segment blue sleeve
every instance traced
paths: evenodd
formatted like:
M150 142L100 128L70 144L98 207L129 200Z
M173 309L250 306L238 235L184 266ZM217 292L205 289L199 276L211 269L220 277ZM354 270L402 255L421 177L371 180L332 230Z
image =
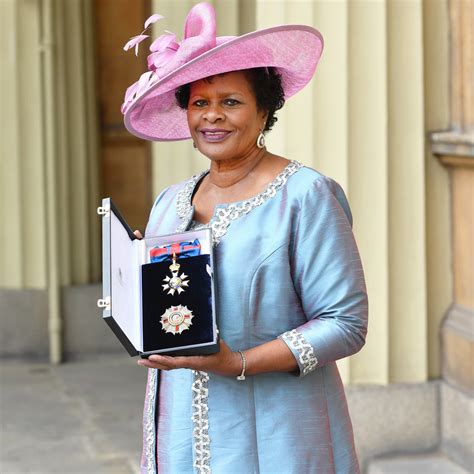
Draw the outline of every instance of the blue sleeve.
M367 330L368 312L368 302L363 270L359 254L352 230L352 218L349 206L343 190L334 180L322 176L314 182L312 187L304 197L294 238L292 256L292 278L308 321L304 324L279 336L293 353L298 363L301 377L330 361L334 361L358 352L364 344Z
M168 192L171 188L171 186L167 187L159 194L155 200L151 210L150 213L147 225L145 231L145 237L149 237L150 230L156 227L156 222L159 216L157 212L157 209L159 205Z

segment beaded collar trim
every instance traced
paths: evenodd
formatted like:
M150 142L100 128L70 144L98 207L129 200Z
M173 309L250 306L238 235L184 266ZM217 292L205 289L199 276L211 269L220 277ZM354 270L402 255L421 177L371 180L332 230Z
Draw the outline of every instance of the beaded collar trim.
M212 230L213 241L213 245L217 245L225 234L232 221L237 219L247 214L270 199L275 196L279 189L286 184L288 178L303 166L299 161L292 160L285 168L263 191L252 198L234 203L226 204L218 207L215 212L209 224ZM182 219L189 219L193 212L192 197L194 191L197 184L200 180L208 172L206 171L192 177L178 193L177 198L176 208L178 216ZM186 230L182 227L187 225L187 221L180 226L180 230Z

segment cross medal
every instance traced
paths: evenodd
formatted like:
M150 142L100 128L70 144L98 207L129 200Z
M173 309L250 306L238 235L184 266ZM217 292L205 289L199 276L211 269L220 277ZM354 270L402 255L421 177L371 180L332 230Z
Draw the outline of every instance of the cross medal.
M171 273L171 277L167 276L162 280L166 283L163 285L163 291L168 291L168 294L174 295L177 290L178 294L185 292L184 287L188 287L189 280L186 274L184 273L179 274L180 265L176 261L176 253L173 252L172 263L169 267Z

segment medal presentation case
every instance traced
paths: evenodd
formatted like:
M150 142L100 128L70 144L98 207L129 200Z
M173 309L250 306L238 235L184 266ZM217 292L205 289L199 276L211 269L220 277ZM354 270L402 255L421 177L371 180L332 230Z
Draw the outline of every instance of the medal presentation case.
M199 355L215 353L219 350L214 297L213 262L211 230L207 229L137 239L109 197L105 198L97 211L102 216L103 274L103 298L98 300L98 306L103 309L103 318L131 356L139 355L143 357L156 353L166 355Z

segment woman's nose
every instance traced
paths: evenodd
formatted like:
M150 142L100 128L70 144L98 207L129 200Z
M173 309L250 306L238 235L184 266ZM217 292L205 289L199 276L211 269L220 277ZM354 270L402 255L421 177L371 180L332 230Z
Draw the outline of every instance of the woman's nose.
M224 115L222 110L220 106L216 105L209 105L209 107L207 108L203 117L204 118L208 121L212 123L213 123L224 118Z

